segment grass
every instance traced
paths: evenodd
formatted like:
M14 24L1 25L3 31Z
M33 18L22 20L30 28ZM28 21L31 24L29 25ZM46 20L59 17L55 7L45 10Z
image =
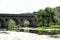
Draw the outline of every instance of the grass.
M42 29L60 29L60 25L52 25L48 27L44 26L40 27L37 28L40 29L38 28Z
M60 29L60 25L52 25L48 28L51 29Z

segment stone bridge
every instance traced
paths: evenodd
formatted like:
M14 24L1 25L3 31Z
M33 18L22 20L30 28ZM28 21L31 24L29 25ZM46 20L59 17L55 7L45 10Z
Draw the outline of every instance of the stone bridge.
M30 22L30 25L28 26L33 27L37 25L37 22L34 15L30 14L0 14L0 29L3 29L8 27L9 21L11 19L13 19L16 23L16 25L21 25L19 26L24 27L24 21L27 20Z

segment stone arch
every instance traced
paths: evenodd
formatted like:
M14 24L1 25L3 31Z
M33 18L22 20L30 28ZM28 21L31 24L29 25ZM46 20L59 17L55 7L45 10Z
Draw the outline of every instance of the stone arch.
M28 20L29 22L29 27L34 27L33 23L34 25L34 23L32 19L26 19L23 21Z
M26 19L25 21L24 19L24 27L26 27L30 26L30 21Z
M17 18L11 18L10 20L9 18L9 22L11 19L14 21L15 21L16 25L19 25L19 20Z
M0 19L0 29L5 28L4 25L5 24L3 19Z

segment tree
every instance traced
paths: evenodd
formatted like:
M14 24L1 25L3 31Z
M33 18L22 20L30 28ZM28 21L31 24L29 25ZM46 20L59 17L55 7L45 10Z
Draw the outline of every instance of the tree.
M30 21L26 20L24 22L24 27L28 27L30 23L28 22Z
M8 30L19 30L20 26L16 25L16 22L12 19L10 19L8 26Z
M57 15L58 13L56 8L52 8L48 7L43 10L39 10L36 14L36 18L38 22L38 26L48 26L52 24L55 24L57 21Z
M47 18L46 16L47 20L47 26L52 25L50 24L55 24L57 21L58 16L57 18L58 14L58 13L56 8L52 8L48 7L45 9L46 13Z
M12 30L12 27L16 25L15 21L11 19L10 18L8 25L8 30Z
M43 25L44 27L44 15L45 11L43 10L39 10L36 15L36 18L38 22L38 26L42 26Z

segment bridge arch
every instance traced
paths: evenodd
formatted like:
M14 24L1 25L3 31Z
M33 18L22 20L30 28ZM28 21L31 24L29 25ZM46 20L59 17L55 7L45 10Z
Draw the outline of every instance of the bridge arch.
M19 23L18 19L14 18L10 18L9 21L12 20L17 24L15 25L19 25ZM8 21L8 23L9 23L9 22Z
M24 27L29 27L30 25L30 21L26 19L25 21L24 19Z
M24 27L24 26L23 23L24 25L24 20L28 20L30 23L30 25L28 26L32 27L36 26L37 21L35 21L35 16L33 15L29 15L31 14L27 15L29 14L0 14L0 23L1 25L2 23L1 28L7 28L8 26L8 24L11 18L12 19L16 22L16 25L21 25L19 26Z
M31 19L23 19L25 22L25 20L29 21L29 27L34 27L35 21L36 20L34 20L30 18Z

